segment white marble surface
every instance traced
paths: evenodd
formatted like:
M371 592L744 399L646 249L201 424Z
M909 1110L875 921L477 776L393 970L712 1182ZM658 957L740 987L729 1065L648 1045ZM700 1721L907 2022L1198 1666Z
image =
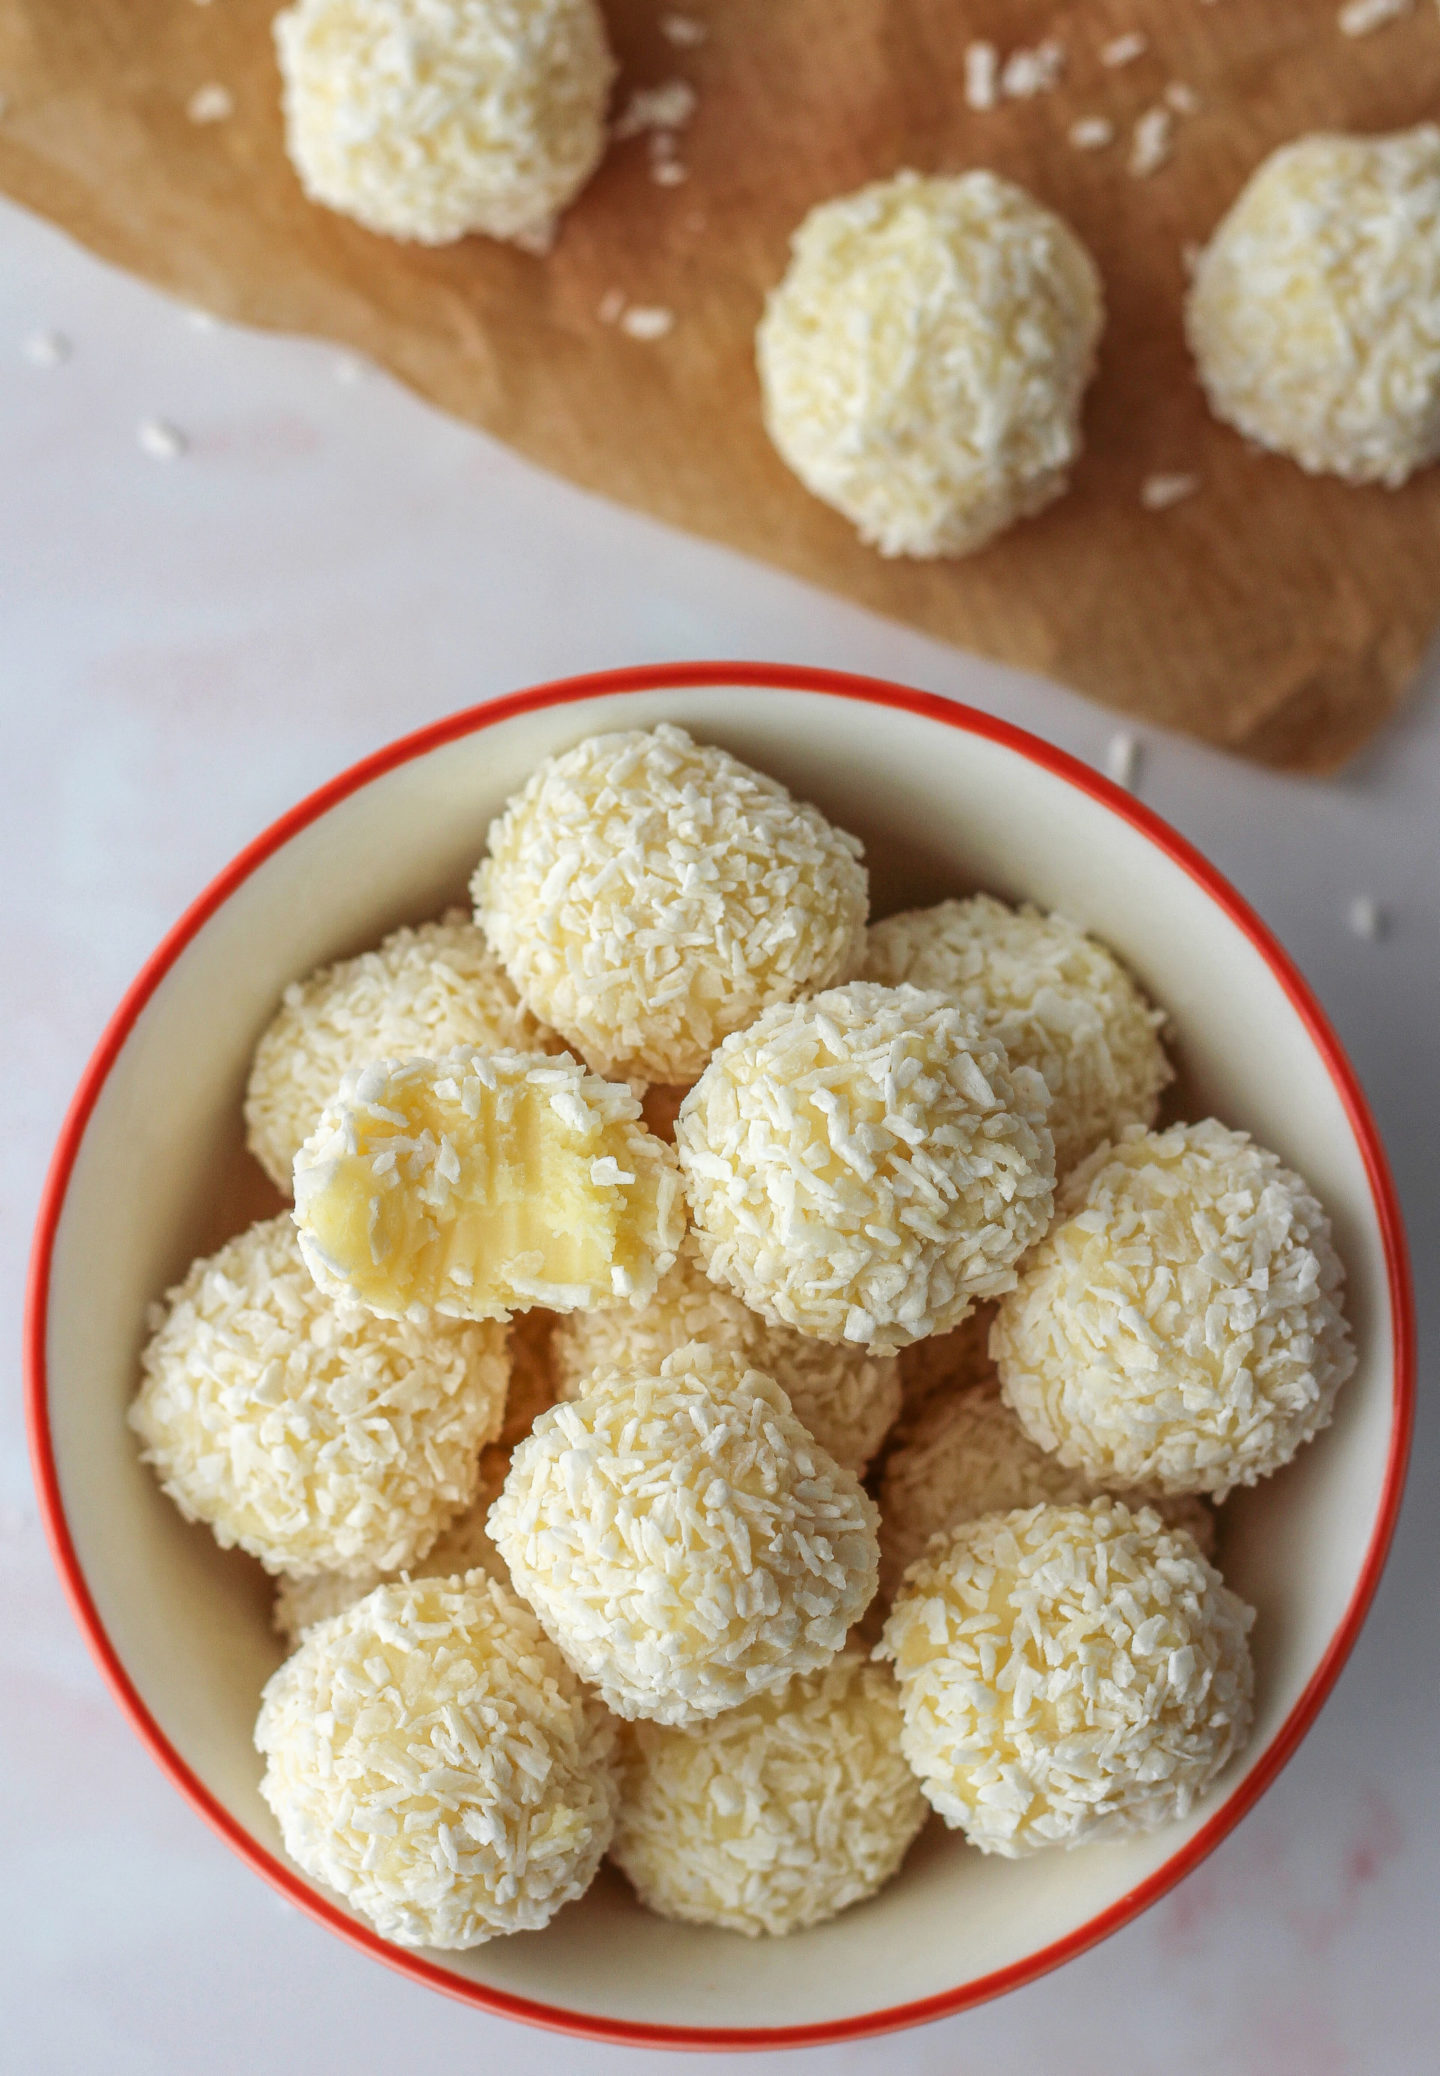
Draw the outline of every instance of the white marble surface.
M17 1158L0 1191L9 1346L16 1347L27 1235L60 1114L104 1019L143 956L192 895L262 824L343 764L418 723L487 695L575 670L642 660L739 654L865 670L970 699L1101 763L1116 723L1068 694L969 659L547 479L323 347L206 328L13 211L0 211L0 658L5 1084L17 1098ZM394 1977L288 1909L226 1851L170 1790L103 1692L53 1577L31 1496L15 1373L0 1405L0 1840L0 2063L22 2075L364 2076L437 2065L593 2075L681 2058L574 2042L495 2021ZM1120 2065L1140 2076L1403 2076L1435 2067L1440 1849L1436 1556L1440 1444L1427 1374L1407 1510L1371 1623L1319 1724L1274 1791L1210 1861L1146 1918L1060 1973L989 2007L902 2037L809 2053L817 2071L1088 2076ZM1440 1117L1434 1097L1440 1006L1440 657L1407 715L1343 777L1322 783L1270 776L1156 734L1143 735L1139 790L1227 870L1279 931L1327 1003L1380 1115L1406 1202L1433 1365ZM187 452L167 461L143 451L136 428L155 417L179 428ZM1346 920L1358 897L1378 903L1386 930L1368 942ZM38 365L26 347L50 331L71 342L59 365ZM759 2073L785 2057L720 2058Z

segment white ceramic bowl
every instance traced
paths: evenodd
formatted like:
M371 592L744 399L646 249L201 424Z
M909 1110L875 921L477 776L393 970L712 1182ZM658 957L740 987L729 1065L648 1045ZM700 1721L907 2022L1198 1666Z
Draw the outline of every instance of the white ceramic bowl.
M37 1233L29 1325L29 1387L38 1478L55 1551L78 1617L123 1709L175 1784L249 1863L309 1913L395 1968L489 2009L607 2039L716 2047L843 2039L947 2013L1030 1979L1129 1920L1189 1870L1253 1804L1307 1731L1353 1642L1376 1584L1399 1500L1413 1390L1403 1238L1377 1134L1338 1045L1299 976L1259 921L1203 860L1136 802L1033 737L934 697L826 673L720 665L638 670L539 689L453 717L357 766L297 808L246 850L176 926L127 995L83 1080L56 1155ZM673 719L775 774L867 842L877 913L978 887L1063 908L1114 946L1173 1017L1186 1111L1247 1128L1306 1176L1333 1214L1360 1357L1331 1428L1277 1479L1229 1503L1222 1552L1227 1577L1256 1608L1257 1717L1251 1745L1189 1821L1131 1842L1008 1862L984 1858L933 1824L885 1893L828 1925L778 1942L753 1942L648 1916L611 1872L546 1930L455 1955L404 1952L385 1943L289 1864L261 1796L251 1733L260 1688L280 1658L261 1572L184 1523L138 1459L122 1415L135 1387L145 1308L188 1264L265 1209L279 1208L242 1148L240 1101L251 1051L286 982L462 895L492 816L541 758L591 732Z

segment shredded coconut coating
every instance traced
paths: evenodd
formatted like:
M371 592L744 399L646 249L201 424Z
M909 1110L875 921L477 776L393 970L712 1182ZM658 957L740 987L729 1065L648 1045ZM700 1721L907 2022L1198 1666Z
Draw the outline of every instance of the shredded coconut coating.
M479 1571L509 1587L509 1574L487 1531L486 1516L508 1472L509 1452L501 1447L487 1447L481 1454L477 1494L468 1508L445 1527L424 1557L405 1568L412 1577L451 1578ZM293 1650L311 1626L353 1606L387 1578L385 1573L373 1568L356 1577L326 1571L302 1578L281 1576L272 1611L272 1625Z
M286 145L307 197L383 234L432 246L476 232L542 249L553 235L556 217L577 195L604 154L606 105L616 69L595 0L298 0L275 18L274 35L282 79Z
M1065 917L1025 906L1017 910L984 894L896 915L870 927L863 976L892 986L903 983L947 995L1002 1041L1011 1065L1027 1065L1041 1074L1051 1097L1048 1123L1055 1143L1056 1174L1063 1176L1106 1139L1116 1137L1128 1124L1153 1124L1161 1091L1173 1076L1158 1035L1163 1022L1112 952Z
M982 1518L959 1529L910 1572L887 1621L878 1655L894 1661L901 1692L903 1750L933 1808L983 1851L1014 1859L1049 1845L1071 1847L1181 1820L1249 1737L1253 1678L1247 1636L1254 1615L1183 1535L1167 1530L1154 1512L1102 1498L1086 1506L1044 1506Z
M1005 1513L1042 1504L1082 1505L1102 1494L1091 1480L1033 1443L1001 1396L994 1376L946 1398L936 1398L887 1456L879 1494L882 1593L893 1597L907 1568L923 1554L932 1539L990 1513ZM1115 1495L1135 1510L1148 1504L1170 1528L1185 1528L1207 1559L1215 1553L1215 1516L1201 1497L1129 1490Z
M774 1380L695 1343L662 1361L657 1374L553 1408L519 1447L488 1525L516 1584L570 1662L620 1716L677 1725L702 1721L832 1660L876 1588L876 1510L854 1476L837 1465L802 1426Z
M306 1262L321 1288L394 1317L508 1318L511 1308L542 1306L555 1311L647 1300L684 1238L685 1214L675 1155L639 1123L639 1103L629 1090L586 1073L572 1057L458 1049L437 1060L382 1060L350 1074L295 1161L295 1217Z
M812 493L838 510L885 556L965 556L1061 495L1081 446L1080 409L1103 323L1102 283L1089 253L1066 224L1017 186L986 170L951 178L923 178L909 171L813 209L793 236L789 271L769 297L756 340L766 428L784 460Z
M503 1329L495 1326L383 1320L353 1305L335 1305L315 1287L288 1216L258 1223L210 1257L199 1260L152 1314L152 1336L142 1358L142 1384L127 1416L165 1490L189 1520L207 1522L223 1547L240 1546L272 1571L363 1573L400 1568L425 1554L448 1521L468 1505L475 1491L479 1451L500 1429L509 1372Z
M776 782L714 746L697 745L683 729L666 726L592 737L542 764L489 830L489 850L472 883L478 919L524 998L601 1072L679 1085L695 1080L724 1036L749 1024L767 1007L850 977L863 951L869 887L860 844Z
M282 1005L257 1045L244 1104L248 1145L283 1195L290 1196L294 1157L335 1096L345 1073L378 1059L441 1054L459 1046L532 1052L559 1047L559 1040L529 1013L479 928L458 909L437 922L395 931L375 950L329 966L286 988Z
M260 1789L280 1826L286 1850L308 1875L323 1882L396 1944L455 1950L547 1924L562 1905L585 1893L610 1839L615 1809L614 1728L513 1593L476 1572L464 1580L382 1584L353 1607L314 1628L264 1688L254 1741L267 1762Z
M689 1241L645 1308L572 1314L558 1326L551 1348L558 1397L569 1400L588 1395L606 1373L621 1379L656 1373L664 1359L693 1340L773 1378L790 1401L793 1411L819 1444L844 1467L862 1476L900 1410L898 1362L853 1345L822 1342L762 1319L729 1290L709 1281Z
M1046 1228L1052 1209L1054 1170L1044 1082L1031 1068L1008 1066L1004 1048L969 1015L942 995L858 981L796 1005L779 1005L724 1044L680 1110L677 1147L704 1267L768 1320L822 1339L851 1341L885 1353L960 1323L975 1301L1011 1288L1017 1259Z
M1185 315L1190 343L1212 411L1261 445L1288 455L1308 471L1396 487L1440 454L1440 127L1428 122L1405 132L1377 136L1311 135L1281 147L1259 166L1197 260Z
M1344 1274L1324 1212L1301 1178L1244 1134L1212 1120L1151 1134L1132 1127L1113 1148L1102 1148L1064 1185L1057 1220L1000 1306L990 1341L1006 1397L1033 1440L1108 1489L1152 1485L1168 1493L1205 1492L1219 1499L1276 1471L1330 1421L1336 1391L1355 1367L1354 1349L1341 1308Z
M819 1923L877 1892L892 1877L928 1815L927 1803L900 1750L901 1716L892 1674L849 1649L824 1670L799 1677L696 1728L667 1728L644 1722L623 1734L619 1810L610 1854L648 1908L667 1918L718 1926L750 1936L778 1936Z

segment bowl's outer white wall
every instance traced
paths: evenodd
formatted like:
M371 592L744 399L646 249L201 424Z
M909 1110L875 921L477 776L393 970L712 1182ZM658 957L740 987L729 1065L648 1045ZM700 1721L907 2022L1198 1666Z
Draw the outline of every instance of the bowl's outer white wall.
M1190 1824L1129 1844L1009 1863L986 1860L934 1826L887 1893L829 1926L773 1944L668 1925L639 1910L612 1874L546 1931L437 1960L460 1975L563 2009L634 2021L695 2026L788 2025L839 2019L937 1994L1027 1957L1121 1899L1183 1844L1262 1754L1301 1694L1347 1608L1370 1538L1385 1471L1392 1413L1389 1309L1383 1255L1363 1162L1340 1099L1299 1018L1264 961L1200 886L1117 815L1015 752L919 715L811 694L735 688L616 695L513 717L388 773L299 833L235 892L177 960L124 1047L89 1123L56 1239L48 1335L51 1428L65 1510L84 1576L117 1654L167 1739L236 1819L279 1855L249 1738L260 1686L281 1655L267 1625L268 1588L257 1568L184 1524L139 1463L122 1415L135 1386L145 1307L201 1252L276 1204L243 1152L238 1108L250 1051L287 981L461 895L491 817L542 756L601 728L677 720L773 772L863 837L876 859L876 912L981 886L1063 908L1117 948L1173 1017L1191 1106L1251 1130L1307 1176L1334 1215L1362 1360L1330 1434L1266 1488L1231 1502L1223 1552L1228 1578L1257 1608L1258 1715L1252 1748Z

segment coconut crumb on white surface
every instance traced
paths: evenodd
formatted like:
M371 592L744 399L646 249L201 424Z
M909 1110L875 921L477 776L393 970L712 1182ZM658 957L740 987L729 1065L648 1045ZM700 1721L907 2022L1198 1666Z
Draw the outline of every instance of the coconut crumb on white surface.
M1079 414L1103 323L1103 290L1092 258L1068 225L1019 187L985 170L950 178L925 178L908 171L812 209L792 237L789 269L769 296L756 339L766 427L780 455L810 492L839 511L884 555L928 558L969 554L1062 494L1082 443Z
M1027 905L1017 909L986 894L890 916L869 929L864 977L892 986L904 984L944 995L977 1021L1003 1048L1011 1069L1026 1067L1044 1079L1057 1174L1063 1176L1101 1142L1131 1124L1153 1122L1162 1090L1173 1076L1161 1042L1164 1014L1151 1005L1114 953L1068 918Z
M1193 495L1199 489L1200 478L1192 472L1155 472L1141 481L1140 502L1146 511L1163 512Z
M824 1340L851 1341L885 1354L961 1322L975 1301L1012 1287L1017 1259L1044 1230L1052 1210L1054 1162L1045 1084L1031 1066L1009 1065L1002 1042L945 994L866 980L766 1012L751 1028L727 1039L681 1108L676 1139L699 1250L707 1272L768 1319Z
M654 305L629 305L618 318L619 329L629 338L643 342L652 342L666 337L674 328L675 314L669 307Z
M991 1513L1004 1513L1041 1504L1062 1505L1085 1504L1102 1495L1091 1479L1033 1443L1003 1399L992 1366L987 1363L979 1380L946 1396L933 1398L887 1456L879 1495L882 1593L893 1597L907 1568L922 1556L932 1539ZM1215 1515L1198 1496L1129 1491L1115 1495L1134 1509L1149 1504L1171 1528L1184 1527L1205 1557L1214 1556Z
M1412 12L1413 0L1348 0L1348 4L1341 7L1337 17L1338 26L1342 34L1351 38L1364 37Z
M591 737L542 764L489 829L489 851L472 881L477 918L525 998L599 1069L677 1085L694 1079L726 1033L750 1023L765 1007L849 976L860 954L869 898L861 845L770 777L668 725Z
M478 232L537 251L548 247L558 218L592 174L605 149L607 104L615 70L602 15L593 0L386 0L297 0L273 22L282 81L286 147L308 197L382 234L436 246Z
M1185 1536L1168 1531L1153 1512L1102 1499L1087 1506L1048 1506L980 1518L937 1545L911 1571L886 1623L878 1654L894 1662L901 1692L903 1749L933 1807L982 1851L1015 1858L1042 1848L1111 1839L1183 1819L1249 1737L1253 1678L1247 1635L1254 1617Z
M709 30L707 24L695 17L675 12L668 12L661 15L659 25L662 35L676 49L691 49L699 47L708 40Z
M1386 932L1386 919L1384 913L1372 897L1365 895L1355 896L1347 908L1347 924L1352 934L1367 941L1378 941Z
M603 1375L618 1379L656 1373L664 1359L693 1341L770 1376L786 1394L797 1417L826 1451L843 1466L862 1476L900 1411L899 1362L852 1345L824 1342L763 1320L727 1288L714 1284L706 1275L689 1238L646 1307L571 1314L556 1325L551 1344L551 1366L558 1397L569 1400L589 1394Z
M967 45L964 54L964 94L967 107L977 112L989 111L998 105L1000 56L996 44L986 40L975 40Z
M1152 1133L1133 1126L1074 1173L1060 1191L1055 1223L1024 1265L1018 1286L1001 1302L990 1340L1006 1397L1033 1439L1106 1487L1147 1486L1223 1496L1275 1472L1331 1420L1336 1393L1354 1369L1355 1354L1342 1308L1344 1274L1324 1211L1302 1179L1246 1135L1211 1120Z
M223 1547L245 1548L273 1572L396 1570L426 1552L447 1522L467 1506L475 1489L479 1451L500 1429L509 1371L502 1327L383 1320L356 1307L335 1307L315 1287L288 1216L259 1222L212 1256L197 1261L156 1311L129 1420L146 1460L187 1519L207 1522Z
M674 1259L686 1225L674 1152L644 1129L633 1092L586 1072L572 1057L459 1047L437 1059L380 1060L348 1074L294 1161L295 1218L305 1259L319 1287L389 1317L490 1319L538 1305L556 1312L645 1301Z
M338 1092L345 1073L377 1059L443 1053L463 1044L498 1050L560 1050L559 1038L530 1014L480 930L465 911L454 908L437 921L395 930L376 949L330 965L286 987L280 1008L259 1040L248 1080L244 1110L249 1148L284 1195L290 1195L294 1157Z
M508 1467L509 1453L490 1445L481 1451L478 1484L469 1506L446 1525L422 1558L411 1560L404 1568L409 1577L449 1579L479 1571L509 1587L509 1574L486 1529L486 1516L501 1488ZM310 1627L350 1608L386 1579L388 1574L372 1567L356 1575L322 1572L300 1577L281 1575L272 1612L272 1626L293 1650Z
M1127 790L1135 790L1143 759L1142 744L1132 732L1121 730L1113 733L1106 744L1105 769L1112 781Z
M539 1929L588 1887L610 1839L615 1810L614 1728L515 1595L478 1572L461 1581L420 1580L379 1586L352 1608L315 1627L264 1688L255 1744L267 1763L261 1786L291 1858L399 1945L458 1951L513 1932Z
M1146 109L1137 119L1133 130L1127 169L1132 176L1138 178L1150 177L1165 166L1172 158L1175 129L1175 115L1173 109L1163 104Z
M198 88L190 97L186 105L187 118L195 125L202 126L225 121L236 112L234 98L229 89L218 83L209 83Z
M189 441L184 432L170 421L159 418L147 418L140 421L136 429L136 439L141 451L151 458L166 461L182 458L188 451Z
M1098 54L1101 65L1113 69L1125 67L1140 58L1149 49L1149 39L1142 31L1128 31L1113 37L1101 46Z
M519 1590L571 1663L618 1715L672 1724L697 1723L830 1662L874 1594L877 1574L876 1509L855 1478L818 1447L773 1379L694 1342L662 1362L657 1373L553 1408L518 1447L488 1526Z
M1308 471L1397 487L1440 454L1440 126L1427 122L1405 132L1373 136L1311 135L1281 147L1260 164L1197 261L1186 309L1187 334L1212 411L1261 446L1289 455Z
M849 1650L831 1664L692 1729L639 1723L622 1736L619 1809L611 1855L648 1909L674 1920L722 1926L750 1937L778 1936L822 1922L876 1892L892 1877L928 1815L928 1806L900 1750L901 1719L896 1685L890 1672Z
M68 336L58 330L46 329L28 334L21 347L25 358L34 366L45 369L52 369L63 365L72 357L73 347Z
M1111 119L1101 116L1080 117L1072 124L1068 132L1069 141L1075 148L1086 151L1096 151L1106 148L1114 142L1116 134L1115 124Z

